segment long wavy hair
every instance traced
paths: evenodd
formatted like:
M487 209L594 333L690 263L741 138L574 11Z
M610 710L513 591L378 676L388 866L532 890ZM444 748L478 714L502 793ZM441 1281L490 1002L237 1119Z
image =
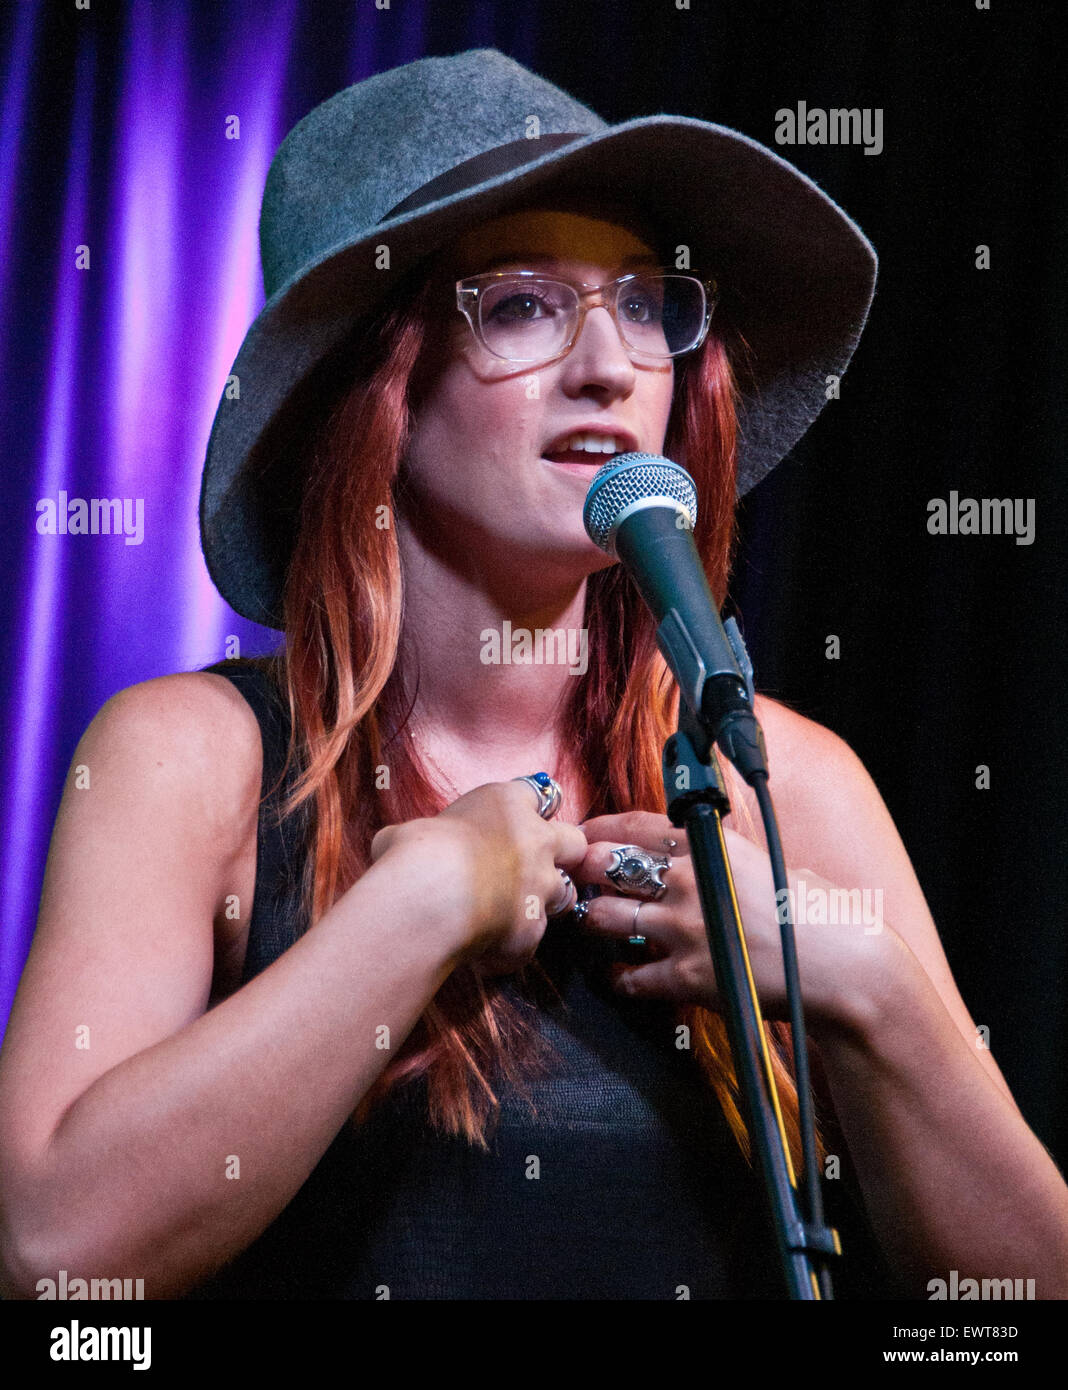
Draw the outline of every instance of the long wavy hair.
M288 704L291 732L285 772L296 765L283 815L303 809L308 849L303 887L306 925L312 926L369 866L371 838L383 825L434 815L446 805L406 727L411 706L399 659L405 582L394 523L403 482L399 474L422 389L432 378L443 338L437 278L425 277L393 300L339 355L341 389L332 412L311 431L298 423L279 452L291 479L295 465L305 479L295 543L284 586L284 646L272 660L273 674ZM638 809L666 812L660 752L677 724L678 688L656 645L654 620L622 567L615 564L588 577L584 623L589 633L588 672L570 683L560 731L566 747L579 749L595 796L591 815ZM483 1147L499 1112L498 1089L506 1082L529 1101L529 1082L551 1065L553 1049L535 1029L528 989L511 990L463 965L452 973L353 1115L357 1124L395 1087L425 1077L428 1118L435 1127ZM699 352L679 360L665 449L694 476L702 508L693 535L717 603L725 598L735 538L736 388L730 355L745 345L718 321ZM723 1019L708 1008L690 1005L677 1008L701 1067L746 1157L750 1151ZM802 1166L788 1023L768 1023L767 1037L793 1162ZM548 978L536 959L516 977L535 992ZM734 807L744 815L740 778L728 768Z

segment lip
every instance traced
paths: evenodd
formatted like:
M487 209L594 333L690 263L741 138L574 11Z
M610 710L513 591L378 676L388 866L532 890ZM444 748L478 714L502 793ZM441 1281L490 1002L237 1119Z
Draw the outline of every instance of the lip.
M590 478L614 455L603 455L599 456L594 455L591 463L582 463L560 462L543 458L543 462L549 467L574 474L581 477Z
M616 452L623 453L638 451L639 445L635 436L628 430L609 421L600 420L596 422L577 423L558 433L544 448L542 452L543 457L553 452L561 452L564 444L576 434L590 434L614 438L624 446ZM615 455L603 454L598 457L602 463ZM597 454L590 457L597 459Z

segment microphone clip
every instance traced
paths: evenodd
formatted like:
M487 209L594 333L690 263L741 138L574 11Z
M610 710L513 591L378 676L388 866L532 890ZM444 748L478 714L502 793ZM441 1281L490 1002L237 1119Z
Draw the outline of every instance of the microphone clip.
M679 729L664 744L662 766L665 789L675 792L668 802L667 813L673 825L682 828L693 808L698 805L709 805L722 816L729 814L731 805L717 754L704 728L684 702L680 702Z

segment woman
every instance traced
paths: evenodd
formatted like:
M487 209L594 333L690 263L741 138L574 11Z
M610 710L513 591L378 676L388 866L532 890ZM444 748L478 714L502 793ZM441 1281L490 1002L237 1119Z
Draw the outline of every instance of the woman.
M653 117L611 130L574 101L497 54L418 62L338 94L292 131L271 168L262 229L268 304L243 345L212 432L201 510L212 577L237 610L285 629L281 657L145 682L110 700L78 745L93 790L66 793L57 821L37 932L1 1058L3 1263L8 1291L27 1297L54 1273L144 1278L147 1297L778 1297L735 1101L687 848L664 815L659 751L675 720L675 694L634 587L584 533L581 502L597 464L615 451L667 452L693 472L702 504L695 534L718 602L725 595L735 497L777 462L819 410L825 375L844 370L870 301L874 258L853 225L805 179L744 138L698 122ZM820 1064L829 1172L855 1175L890 1276L886 1286L923 1298L936 1277L1034 1278L1039 1298L1068 1295L1068 1191L1021 1115L959 996L904 848L869 777L840 739L759 696L787 857L810 888L881 888L885 921L797 929L808 1022ZM784 1015L771 875L747 789L730 779L738 827L726 831L757 984L769 1018ZM515 633L586 633L588 661L503 659ZM625 846L649 853L666 889L619 878ZM780 1024L772 1027L789 1129L797 1115ZM524 775L547 768L563 794L554 810Z

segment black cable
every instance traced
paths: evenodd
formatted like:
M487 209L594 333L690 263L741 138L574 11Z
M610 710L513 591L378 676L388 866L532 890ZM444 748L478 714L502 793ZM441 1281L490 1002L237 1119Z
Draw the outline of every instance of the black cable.
M780 927L785 979L790 1021L803 1160L803 1205L805 1222L814 1228L823 1228L825 1220L815 1135L815 1126L808 1057L792 910L790 904L788 880L777 820L768 785L767 772L760 771L747 778L757 797L771 862ZM817 1264L822 1294L826 1298L832 1298L830 1274L825 1260L819 1260Z

